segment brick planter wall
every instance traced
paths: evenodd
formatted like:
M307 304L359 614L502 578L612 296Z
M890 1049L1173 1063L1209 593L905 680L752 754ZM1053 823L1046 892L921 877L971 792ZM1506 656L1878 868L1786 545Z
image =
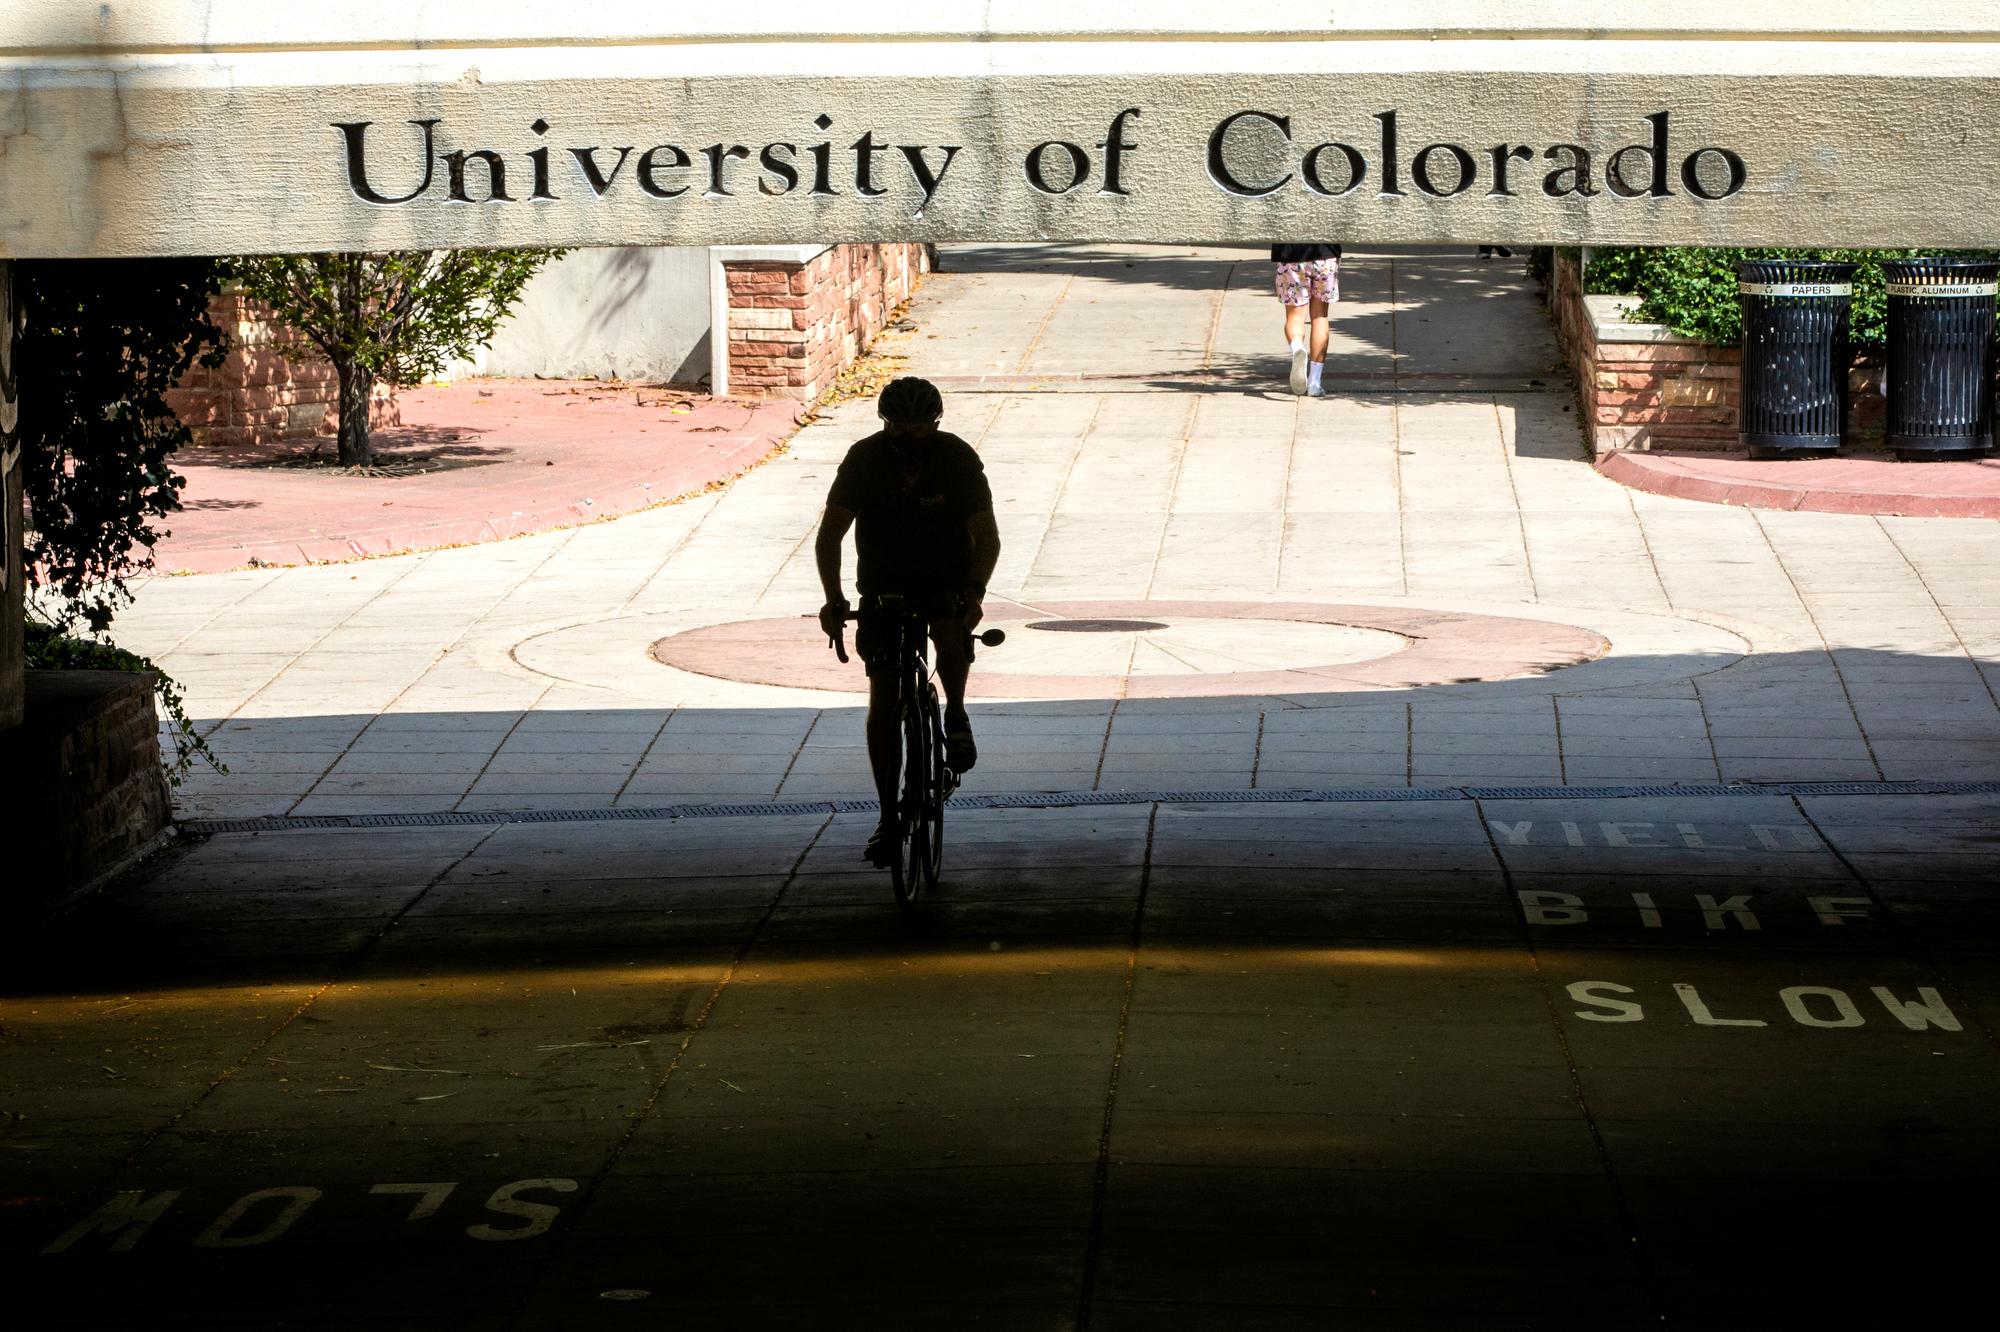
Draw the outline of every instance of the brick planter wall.
M836 245L804 260L723 258L722 264L727 296L729 394L815 401L841 371L864 353L895 310L912 295L930 265L927 248L914 242L873 245Z
M1633 298L1583 295L1581 265L1575 253L1557 253L1548 297L1560 344L1575 377L1594 452L1599 455L1622 449L1676 449L1725 450L1737 447L1740 359L1739 350L1681 337L1659 325L1624 322L1616 309Z
M0 762L18 785L0 817L9 850L9 900L0 909L15 910L58 900L97 884L152 847L169 820L169 795L161 767L153 675L118 671L27 670L25 722L0 736Z
M268 307L249 300L238 292L224 292L213 299L208 315L228 340L228 355L218 368L193 367L166 401L193 434L195 446L253 445L334 432L338 418L338 380L332 364L319 357L296 363L283 354L283 347L305 343L305 336L279 321ZM371 412L372 426L400 424L393 393L378 384Z
M1625 450L1725 451L1739 448L1740 350L1675 335L1662 325L1626 321L1619 309L1637 303L1634 297L1583 294L1582 265L1575 253L1557 252L1547 295L1561 350L1573 371L1595 455ZM1884 407L1880 367L1858 361L1849 374L1848 444L1866 447L1880 439Z

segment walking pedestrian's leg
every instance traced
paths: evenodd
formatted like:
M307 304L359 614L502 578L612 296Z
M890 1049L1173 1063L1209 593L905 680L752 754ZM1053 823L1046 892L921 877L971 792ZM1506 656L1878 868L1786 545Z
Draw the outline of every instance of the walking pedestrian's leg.
M1304 394L1307 386L1309 351L1307 339L1308 329L1308 305L1284 305L1284 328L1290 355L1289 387L1294 394Z
M1315 296L1309 306L1311 325L1310 352L1307 392L1309 396L1321 396L1323 370L1330 337L1329 303Z

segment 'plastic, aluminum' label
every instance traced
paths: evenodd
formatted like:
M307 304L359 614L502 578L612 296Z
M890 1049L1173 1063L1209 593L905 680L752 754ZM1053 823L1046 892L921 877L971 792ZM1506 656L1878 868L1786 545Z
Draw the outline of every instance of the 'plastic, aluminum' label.
M1885 289L1888 294L1902 296L1955 297L1990 297L2000 294L2000 282L1915 282L1911 283L1885 282Z
M1819 297L1852 296L1852 283L1762 283L1740 282L1740 294L1771 297Z

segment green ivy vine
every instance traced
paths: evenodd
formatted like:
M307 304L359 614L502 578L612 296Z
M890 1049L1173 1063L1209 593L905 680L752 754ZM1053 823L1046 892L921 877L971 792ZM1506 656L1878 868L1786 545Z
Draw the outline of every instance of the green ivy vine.
M177 787L198 758L223 774L229 771L204 739L195 730L178 683L149 658L102 640L68 635L49 625L31 620L27 623L25 665L31 669L80 670L105 670L152 673L156 679L155 691L168 723L175 754L174 761L164 764L167 781Z

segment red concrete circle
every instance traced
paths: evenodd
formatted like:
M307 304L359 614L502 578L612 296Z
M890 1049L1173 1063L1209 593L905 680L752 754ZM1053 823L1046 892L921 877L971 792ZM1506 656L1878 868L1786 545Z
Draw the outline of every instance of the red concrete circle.
M1030 607L995 600L987 607L987 624L1015 630L1025 622L1063 618L1165 621L1233 619L1326 625L1387 632L1408 641L1406 649L1360 662L1304 663L1282 669L1174 674L1028 675L975 668L969 692L973 697L1035 699L1090 697L1167 698L1362 692L1481 682L1544 673L1594 660L1609 651L1610 643L1598 634L1571 625L1513 617L1411 608L1290 602L1273 603L1126 601L1039 603ZM859 663L839 664L811 616L727 622L674 634L652 644L651 655L663 664L696 674L746 683L854 693L863 687Z

